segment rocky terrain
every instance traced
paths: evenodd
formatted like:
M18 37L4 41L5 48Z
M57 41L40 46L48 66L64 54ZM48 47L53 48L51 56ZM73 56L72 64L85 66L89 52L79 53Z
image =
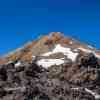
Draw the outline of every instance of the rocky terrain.
M65 37L62 33L58 32L53 32L48 35L49 36L44 36L42 37L38 40L30 42L23 47L12 52L5 56L0 59L0 100L100 100L100 51L90 46L68 37Z

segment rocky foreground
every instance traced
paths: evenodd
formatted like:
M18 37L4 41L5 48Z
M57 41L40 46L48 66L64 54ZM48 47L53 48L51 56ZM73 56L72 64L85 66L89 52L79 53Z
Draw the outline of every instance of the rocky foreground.
M36 59L34 60L30 63L25 63L18 65L20 66L15 66L17 61L15 62L10 62L6 64L0 65L0 100L100 100L100 62L98 58L93 54L92 53L88 53L83 56L79 56L77 57L77 61L73 63L73 62L66 63L58 66L56 65L49 67L51 68L46 69L41 66L39 66L35 63L36 61Z

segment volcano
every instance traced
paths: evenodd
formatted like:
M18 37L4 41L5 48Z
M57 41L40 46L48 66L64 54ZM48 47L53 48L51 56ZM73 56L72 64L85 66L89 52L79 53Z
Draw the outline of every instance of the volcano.
M48 34L48 35L40 37L39 39L31 41L27 43L22 47L21 47L16 50L12 51L9 53L0 58L0 100L100 100L100 51L94 47L80 41L64 35L64 33L58 32L52 32Z

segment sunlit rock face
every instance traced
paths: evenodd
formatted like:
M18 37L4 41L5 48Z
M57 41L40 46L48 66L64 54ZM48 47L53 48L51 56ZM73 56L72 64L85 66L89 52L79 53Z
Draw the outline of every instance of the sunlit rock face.
M52 32L48 34L50 35L43 36L37 40L30 42L29 42L22 47L12 52L11 52L0 59L0 100L100 100L100 51L95 48L88 45L84 44L79 41L76 40L69 37L64 36L64 33L58 32Z

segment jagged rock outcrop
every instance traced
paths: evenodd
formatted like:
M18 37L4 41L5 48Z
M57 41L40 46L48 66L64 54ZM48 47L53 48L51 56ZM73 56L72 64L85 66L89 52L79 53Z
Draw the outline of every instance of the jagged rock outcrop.
M43 68L42 66L38 66L35 62L37 61L35 59L32 63L28 63L24 65L20 65L16 67L16 64L12 62L8 64L2 65L0 67L0 100L99 100L100 98L98 99L96 99L96 95L100 96L99 94L100 92L100 79L100 73L99 68L100 70L100 64L98 63L99 59L97 58L92 54L88 54L79 58L78 58L80 62L74 63L72 63L72 62L68 64L62 65L57 66L57 65L52 66L48 69ZM95 95L90 92L85 90L86 88L92 91L94 91ZM93 60L94 62L92 67L90 62ZM83 61L84 58L84 63ZM97 66L98 64L98 68Z

